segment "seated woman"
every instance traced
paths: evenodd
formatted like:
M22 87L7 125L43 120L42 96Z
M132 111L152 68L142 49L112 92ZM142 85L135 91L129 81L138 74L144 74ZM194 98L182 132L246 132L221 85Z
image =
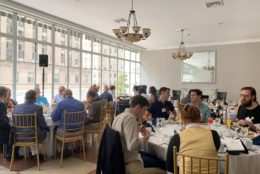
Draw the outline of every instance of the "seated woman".
M168 171L173 172L173 147L176 146L178 152L182 154L195 156L202 157L217 157L217 152L220 146L220 139L216 131L207 129L200 127L200 110L196 106L187 104L189 105L185 105L181 111L181 119L184 125L185 129L181 132L179 134L175 134L170 141L168 148L167 155L167 161L166 163ZM190 167L188 163L186 165L185 171L190 174ZM178 160L178 166L182 166L182 160ZM207 163L203 166L202 162L202 172L204 167L207 167ZM193 172L196 167L199 167L194 164L193 165ZM216 169L211 169L214 170Z
M12 89L7 88L8 92L7 91L7 96L6 100L7 110L8 112L12 112L14 107L18 104L17 103L14 99L11 98L11 93L12 95L11 90Z

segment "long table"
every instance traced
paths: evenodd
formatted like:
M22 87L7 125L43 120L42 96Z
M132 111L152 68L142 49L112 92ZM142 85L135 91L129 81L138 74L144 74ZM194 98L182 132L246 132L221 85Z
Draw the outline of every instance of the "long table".
M231 155L229 157L229 174L254 174L259 173L260 169L259 160L260 162L260 146L256 146L254 144L252 150L249 151L249 154ZM166 161L167 150L169 142L175 131L178 132L180 131L181 125L175 124L169 124L162 128L158 129L156 133L152 135L145 146L144 151L145 151L152 154L157 156L159 158Z
M48 127L49 127L49 134L48 132L46 140L47 144L47 156L53 156L54 154L54 130L55 126L59 125L59 124L58 120L57 122L53 122L50 116L51 115L45 115L45 119Z

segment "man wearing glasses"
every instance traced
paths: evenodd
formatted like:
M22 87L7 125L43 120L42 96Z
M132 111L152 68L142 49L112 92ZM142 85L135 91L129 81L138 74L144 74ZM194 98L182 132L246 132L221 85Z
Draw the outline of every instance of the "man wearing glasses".
M244 126L248 126L251 130L256 131L257 129L254 124L260 123L260 107L257 101L255 88L251 87L244 87L241 89L239 105L237 116L238 121L239 125Z

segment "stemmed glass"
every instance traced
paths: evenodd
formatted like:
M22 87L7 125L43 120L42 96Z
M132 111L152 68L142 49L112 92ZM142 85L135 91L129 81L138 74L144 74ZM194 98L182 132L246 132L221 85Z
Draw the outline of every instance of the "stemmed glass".
M157 127L159 130L162 126L162 122L161 118L157 118Z

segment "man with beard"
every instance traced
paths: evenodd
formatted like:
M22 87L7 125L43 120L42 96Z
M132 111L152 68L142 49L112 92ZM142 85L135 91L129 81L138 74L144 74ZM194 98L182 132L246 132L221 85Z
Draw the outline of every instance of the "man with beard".
M252 87L243 87L241 90L240 97L240 101L241 105L239 107L237 115L239 125L244 126L248 126L251 130L255 131L257 130L254 124L260 123L260 107L257 101L256 96L256 90Z

